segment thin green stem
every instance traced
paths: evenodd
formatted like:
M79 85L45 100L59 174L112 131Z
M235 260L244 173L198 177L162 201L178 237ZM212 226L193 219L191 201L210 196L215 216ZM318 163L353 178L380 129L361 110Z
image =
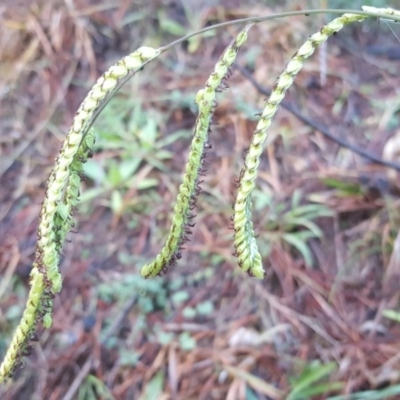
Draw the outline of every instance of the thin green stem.
M338 14L340 15L346 13L360 15L373 18L382 18L383 16L387 19L397 22L400 22L400 15L396 14L391 15L371 10L379 10L372 7L367 7L372 11L362 11L347 9L320 9L295 11L271 14L267 16L242 18L236 20L223 22L207 27L201 29L186 35L158 49L160 55L163 53L179 44L184 42L193 37L203 34L212 30L243 24L264 22L270 20L279 19L296 16L308 16L318 14ZM122 86L134 75L129 75L121 79L120 79L116 87L100 105L94 113L92 118L87 125L88 130L93 124L102 110L111 99L116 92L122 88Z
M346 13L370 17L382 18L383 16L387 19L400 22L400 15L396 14L391 15L373 11L361 11L349 9L316 9L312 10L293 11L271 14L267 16L257 17L248 17L220 23L200 29L176 40L158 49L163 52L193 37L213 30L235 25L249 23L255 23L295 16L308 16L318 14L336 14L341 15ZM376 9L372 7L368 7L368 9Z

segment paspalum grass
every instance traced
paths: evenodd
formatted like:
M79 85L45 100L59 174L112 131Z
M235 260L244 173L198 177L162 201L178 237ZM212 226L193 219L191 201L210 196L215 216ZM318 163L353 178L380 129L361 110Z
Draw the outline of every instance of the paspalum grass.
M245 42L247 38L247 33L252 25L247 25L225 51L217 63L213 72L208 79L204 88L197 93L195 101L199 110L194 133L183 182L180 186L174 211L170 231L165 245L154 261L142 268L141 273L143 277L153 277L167 271L168 267L173 266L181 256L181 249L191 231L194 217L193 211L196 203L196 197L200 192L200 177L205 170L205 162L206 150L210 148L208 141L213 118L213 114L217 104L215 99L217 91L221 91L226 84L226 80L230 74L232 65L235 61L238 50Z
M52 326L52 299L62 289L62 278L59 271L60 255L66 236L73 224L72 213L77 205L79 188L83 172L83 165L91 155L95 137L91 125L112 96L128 79L161 54L177 44L193 36L208 30L235 24L247 24L227 48L217 63L204 88L197 93L196 100L199 111L185 173L175 205L170 231L165 245L154 261L142 268L141 274L145 277L154 277L165 271L179 259L182 247L193 223L195 202L200 189L200 177L203 172L206 151L210 148L208 138L216 103L216 93L224 88L239 49L245 43L249 29L254 24L266 20L294 15L309 15L328 12L342 14L308 39L300 48L283 71L266 103L254 133L239 179L233 218L235 234L234 239L235 251L241 268L251 276L262 279L264 275L261 256L257 247L251 219L251 194L254 188L260 159L268 129L281 101L306 59L311 56L316 48L346 25L370 17L382 17L400 22L400 12L389 8L383 9L364 7L363 11L345 10L309 10L236 20L205 28L158 49L143 47L117 62L97 81L84 100L78 110L49 177L39 220L38 237L30 282L31 286L25 310L0 367L0 383L13 375L23 356L28 355L31 350L30 342L36 338L35 330L40 321L46 327Z

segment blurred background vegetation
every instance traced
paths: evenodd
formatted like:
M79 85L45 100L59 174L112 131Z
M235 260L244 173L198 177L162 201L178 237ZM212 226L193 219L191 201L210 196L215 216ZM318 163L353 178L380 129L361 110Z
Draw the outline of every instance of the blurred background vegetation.
M196 115L194 98L238 27L230 27L191 39L169 51L126 84L102 112L95 125L97 136L94 158L84 166L87 178L83 185L75 227L66 246L61 267L64 278L63 291L55 299L54 326L49 330L38 329L39 341L14 380L0 389L1 399L89 400L94 399L247 399L387 399L400 397L399 235L399 187L397 174L340 146L284 110L278 112L270 133L278 139L265 150L255 194L253 219L268 276L260 283L241 273L232 252L231 207L244 154L265 98L237 70L230 79L230 88L219 95L208 160L210 164L198 200L196 227L180 262L166 276L149 281L140 278L139 268L159 252L168 233L172 209L183 171ZM4 1L0 4L0 355L1 359L24 309L35 242L38 217L47 177L77 108L96 79L115 61L144 44L155 48L205 26L244 17L311 8L359 8L363 4L385 7L382 1L241 1L232 0L182 1L90 0ZM288 101L306 116L329 127L334 134L380 158L396 162L400 103L398 65L400 56L399 27L382 21L373 20L347 28L336 36L305 65L288 96ZM284 66L304 40L334 16L322 15L270 21L256 25L237 61L269 90Z

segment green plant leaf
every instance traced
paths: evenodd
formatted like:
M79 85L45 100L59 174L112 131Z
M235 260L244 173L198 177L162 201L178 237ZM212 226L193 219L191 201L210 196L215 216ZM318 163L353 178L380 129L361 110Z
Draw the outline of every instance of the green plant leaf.
M191 307L186 307L182 310L182 314L185 319L191 319L195 318L195 317L197 313L195 308Z
M312 233L313 237L319 238L323 237L323 233L321 229L312 221L311 220L304 217L297 217L287 221L287 223L293 225L291 226L292 230L295 227L301 226L305 227ZM289 230L289 228L286 229Z
M160 12L158 18L159 23L162 30L172 35L177 36L181 36L185 35L186 31L185 27L184 27L175 21L167 17L166 16L164 12Z
M190 297L188 292L184 290L182 290L174 293L171 298L172 302L176 305L179 305L185 303L189 298Z
M339 191L343 194L341 195L346 195L350 196L351 195L362 194L363 192L362 188L357 184L346 182L332 178L326 178L321 181L325 184L325 185L331 188L335 189L339 189Z
M325 216L331 216L334 214L333 213L330 209L323 205L319 204L304 204L306 205L299 206L290 210L286 214L288 218L293 217L300 217L305 216L309 219L312 219Z
M159 331L158 333L157 331L157 338L158 342L164 346L168 345L172 342L174 338L174 334L170 332Z
M163 391L164 381L165 377L163 371L158 371L150 381L145 384L144 389L142 392L141 397L140 395L139 400L154 400L159 398Z
M111 194L111 208L114 214L119 214L122 208L123 202L122 196L119 190L113 190Z
M296 190L295 190L292 196L291 207L293 209L297 209L299 206L301 201L302 195L302 191L298 189Z
M142 161L142 159L138 157L135 157L135 158L124 160L119 164L119 168L122 180L126 180L132 176L137 170L139 166Z
M378 390L364 391L351 394L334 396L327 399L328 400L388 400L392 398L394 400L400 395L400 385L395 385L390 387Z
M302 237L297 233L286 233L282 235L283 240L284 240L289 244L296 248L300 253L304 259L305 263L307 267L312 267L313 263L312 255L310 250Z
M302 398L304 392L308 391L311 387L312 389L318 381L328 376L337 369L337 365L333 362L323 365L318 362L314 362L307 366L303 371L300 376L296 378L291 380L292 389L286 400L297 400Z
M303 390L302 392L297 395L296 396L293 400L308 400L317 395L326 394L337 391L341 390L343 388L344 384L343 382L326 382L328 383L317 384L313 384L313 386Z
M122 174L121 173L119 165L113 160L110 160L110 163L109 168L107 174L107 179L111 186L116 187L122 182L123 178Z
M400 313L397 311L389 309L384 309L382 315L387 318L397 322L400 323Z
M193 350L196 346L197 344L195 339L187 332L182 332L179 337L179 341L181 349L185 351L189 351Z
M197 304L196 309L199 314L207 315L211 314L214 310L214 304L210 301L207 301Z

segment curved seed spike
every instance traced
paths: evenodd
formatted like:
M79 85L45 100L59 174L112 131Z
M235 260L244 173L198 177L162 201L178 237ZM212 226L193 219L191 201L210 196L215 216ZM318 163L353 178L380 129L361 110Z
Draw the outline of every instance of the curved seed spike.
M20 361L23 351L28 345L29 340L34 336L38 320L41 307L41 300L45 287L43 275L36 270L32 270L31 277L31 287L25 310L19 325L14 335L0 368L0 383L13 375Z
M38 232L38 238L33 266L31 273L31 286L25 311L13 337L5 357L0 367L0 383L12 376L19 363L22 356L29 351L29 341L34 337L37 323L42 319L44 327L50 327L52 323L52 303L53 293L60 292L62 285L62 277L58 270L60 254L66 236L72 225L72 210L76 205L84 162L91 156L92 149L94 142L94 132L90 127L100 108L104 106L112 95L116 87L121 85L121 81L127 79L150 61L159 55L162 51L146 47L142 47L132 54L125 57L112 67L98 80L82 103L77 112L48 181L45 197L41 211Z
M255 278L262 279L265 275L262 265L262 258L258 250L251 219L251 194L255 186L255 181L257 177L257 171L263 149L263 144L267 136L267 131L276 112L288 89L293 82L295 77L302 67L306 59L312 55L317 47L323 43L332 35L350 23L364 20L366 16L351 14L345 14L330 22L319 31L311 36L299 49L287 65L285 69L279 77L271 94L267 100L265 106L252 137L252 141L245 159L245 163L240 175L239 185L234 206L234 241L235 251L238 257L239 266L246 272Z
M371 12L376 13L383 14L383 16L391 15L400 16L400 11L390 8L378 8L370 6L362 6L362 10L367 12Z
M120 80L141 69L145 64L159 55L161 51L147 47L142 47L113 66L98 80L80 106L73 121L72 126L66 138L49 179L46 194L41 213L38 231L37 256L33 265L45 273L53 293L60 291L62 282L58 269L60 253L66 233L70 226L70 207L75 205L79 186L78 174L73 171L81 168L81 160L75 156L81 151L83 159L88 156L87 147L84 141L91 122L97 109L101 108L108 100L108 98L117 86ZM64 195L71 196L66 202L62 202Z
M199 111L195 126L195 130L182 183L179 188L179 191L172 219L172 225L165 245L161 251L152 262L142 267L141 271L141 275L146 278L157 276L162 272L167 270L170 266L174 265L181 256L180 252L184 242L188 240L185 230L191 217L190 211L195 205L195 197L199 190L199 183L198 178L203 166L204 162L205 149L208 144L208 137L211 121L216 104L215 101L216 92L227 75L230 73L231 67L235 60L239 48L244 44L247 39L247 32L253 24L249 24L241 31L233 42L228 46L215 66L214 70L208 79L204 88L197 93L195 102L198 104Z

